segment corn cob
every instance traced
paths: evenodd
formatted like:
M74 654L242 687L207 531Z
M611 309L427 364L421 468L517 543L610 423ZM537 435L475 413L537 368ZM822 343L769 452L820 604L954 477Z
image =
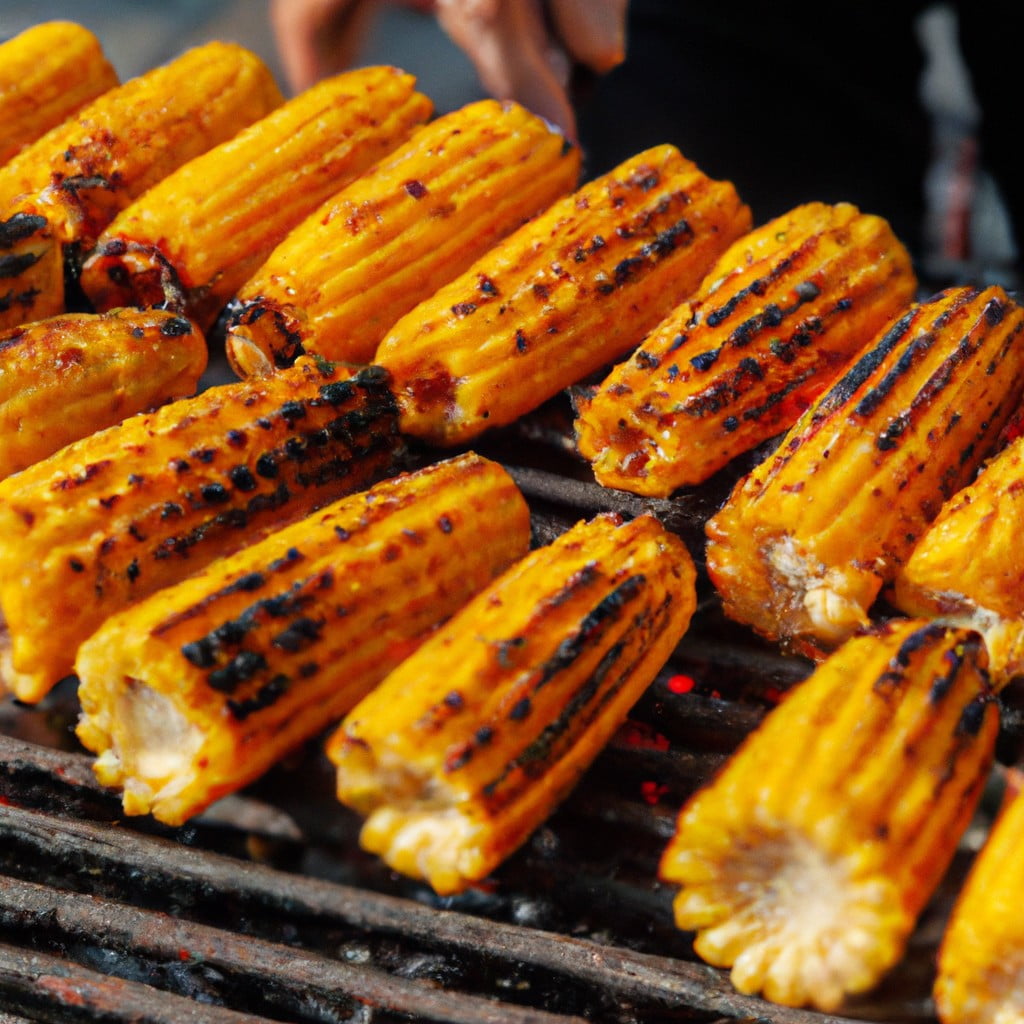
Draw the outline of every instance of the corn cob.
M809 654L834 646L868 621L870 608L884 585L892 581L919 537L945 501L970 479L1020 398L1024 382L1024 312L998 287L952 289L914 306L878 335L790 430L775 453L738 483L723 507L707 524L707 567L731 617Z
M974 482L954 494L944 505L897 574L892 594L894 605L912 615L929 616L977 629L985 638L990 658L990 673L998 687L1024 672L1024 560L1019 541L1019 527L1024 508L1024 438L1018 438L989 461Z
M399 450L395 406L380 369L369 368L349 378L333 365L305 359L278 375L222 385L137 416L75 443L0 483L0 609L8 631L0 641L0 671L9 688L22 700L34 703L71 670L76 649L109 615L188 575L271 529L341 496L362 489L393 470Z
M188 320L167 311L140 312L123 308L104 315L68 314L40 321L0 335L0 471L1 479L45 458L63 446L133 415L194 393L208 362L205 339Z
M852 638L797 686L732 756L716 779L686 802L659 868L662 878L681 887L673 904L678 927L696 932L695 950L710 964L731 968L732 983L743 994L761 992L770 1001L834 1011L846 995L869 990L901 957L909 933L949 863L982 790L993 759L999 717L984 668L984 645L976 633L914 620L896 620L876 632Z
M0 269L0 329L64 311L63 277L43 276L33 268L42 260L48 267L59 266L66 255L72 272L80 256L88 252L117 212L177 167L227 139L277 106L283 98L269 70L257 56L236 45L213 42L191 49L173 61L110 90L20 152L0 170Z
M227 301L289 232L328 197L341 189L406 138L413 128L431 116L432 101L415 90L415 78L394 68L377 66L354 70L321 81L232 138L181 166L121 212L98 239L96 249L82 267L81 286L96 310L126 305L165 306L192 318L206 330Z
M592 463L598 482L642 494L665 497L681 486L701 483L734 457L788 428L853 355L913 300L916 281L909 255L882 218L862 214L851 204L810 203L792 210L734 243L717 262L691 300L680 305L658 324L629 359L617 365L594 393L577 396L576 434L579 452Z
M124 809L129 814L150 813L168 824L180 824L222 796L252 781L293 749L339 719L436 626L529 549L529 509L509 476L496 464L469 453L338 501L112 618L81 646L76 665L82 709L77 735L99 757L94 768L101 783L122 788Z
M1024 837L1024 803L1019 772L1011 772L1004 804L970 870L950 918L940 947L934 993L939 1020L944 1024L1010 1024L1024 1020L1024 920L1020 912L1020 894L1024 885L1024 859L1020 856Z
M303 351L354 363L370 362L382 337L399 318L468 266L523 222L577 186L580 159L578 148L518 104L484 99L435 120L366 175L322 205L282 242L235 298L227 319L227 353L239 376L285 366Z
M338 798L368 817L361 831L360 843L402 873L427 880L440 894L456 892L483 878L523 842L570 789L610 737L686 631L696 603L693 564L683 543L648 515L624 524L615 516L602 515L567 532L547 547L537 549L470 602L354 709L328 742L328 755L337 767Z
M505 425L619 356L642 338L644 333L693 291L723 249L750 227L750 213L730 184L710 180L672 146L647 150L559 201L490 250L471 267L399 320L378 348L375 361L389 371L401 411L402 429L408 434L442 446L465 442L489 427Z
M118 77L94 34L84 27L70 21L49 21L26 29L0 45L0 165L6 163L22 149L71 116L83 106L118 84Z

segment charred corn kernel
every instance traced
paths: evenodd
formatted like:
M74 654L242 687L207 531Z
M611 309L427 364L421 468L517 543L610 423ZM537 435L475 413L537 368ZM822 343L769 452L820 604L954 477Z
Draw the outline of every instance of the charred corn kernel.
M319 205L395 147L432 114L431 100L415 90L415 78L392 67L376 66L350 71L321 81L232 138L181 166L121 212L104 232L81 272L81 286L96 309L127 305L161 305L189 315L207 329L228 300L285 236Z
M672 146L650 148L560 200L498 244L463 273L413 309L394 326L377 349L375 361L389 370L400 406L403 431L432 443L452 446L474 437L489 427L505 425L627 351L672 308L694 291L721 251L750 227L750 213L730 184L709 179Z
M277 106L283 99L268 68L256 55L234 44L212 42L191 49L173 61L109 90L20 152L0 170L0 329L64 311L63 275L46 277L50 290L42 291L36 264L42 261L59 268L67 255L70 273L119 211L177 167L227 139Z
M934 994L938 1016L942 1024L1013 1024L1024 1020L1024 920L1020 912L1020 894L1024 885L1024 859L1020 856L1024 837L1024 798L1017 779L1010 782L1008 797L973 864L949 920L940 946Z
M78 109L119 84L117 75L95 35L83 26L69 21L50 21L27 28L0 45L0 165L6 163L19 151L74 114Z
M0 479L47 457L65 445L136 414L193 394L207 365L206 340L190 321L167 311L140 311L124 309L104 314L68 314L36 322L0 335Z
M730 616L767 636L813 651L833 647L868 621L869 610L884 585L891 582L943 502L969 481L1016 404L1024 387L1024 312L1000 289L952 289L913 306L876 337L792 427L775 453L738 483L721 510L708 521L707 567Z
M811 203L794 209L735 242L720 258L692 299L676 308L654 328L631 357L614 368L594 394L578 396L576 429L579 452L591 462L598 482L644 495L666 496L681 486L701 483L733 458L788 428L858 350L913 300L916 283L911 258L883 218L862 214L851 204Z
M999 687L1024 672L1024 555L1018 538L1024 507L1024 438L1017 439L991 459L972 483L951 496L919 540L896 576L892 598L896 606L910 614L935 617L977 629L985 637L993 680Z
M370 363L381 339L400 317L470 265L515 228L576 187L580 160L578 148L518 104L484 99L434 120L368 173L316 210L278 246L236 297L227 316L227 353L237 374L262 373L287 364L303 351L351 363Z
M351 377L334 366L306 359L278 375L222 385L129 419L67 447L0 483L0 609L7 631L0 639L0 672L9 689L24 702L38 701L72 668L76 649L109 615L201 569L212 560L237 549L260 534L347 494L363 489L393 470L399 450L395 404L380 369L369 368Z
M96 774L104 784L121 788L127 814L151 813L161 821L176 825L259 776L289 751L337 721L435 627L529 549L529 509L509 476L496 464L470 453L342 499L110 619L81 647L76 664L82 709L77 735L97 755Z
M428 881L441 894L456 892L483 878L524 841L574 785L670 655L687 628L696 604L693 563L683 543L648 515L623 524L618 517L603 514L568 531L547 547L536 549L463 608L353 709L328 743L328 754L337 767L338 798L366 816L360 843L402 873Z
M851 639L792 691L729 760L717 778L685 804L661 864L661 877L680 886L673 906L678 927L696 932L695 949L710 964L731 968L732 983L744 994L760 993L776 1003L834 1011L847 995L868 990L901 958L909 932L948 865L975 806L992 763L999 718L985 672L984 644L974 632L911 620L896 620L876 632Z

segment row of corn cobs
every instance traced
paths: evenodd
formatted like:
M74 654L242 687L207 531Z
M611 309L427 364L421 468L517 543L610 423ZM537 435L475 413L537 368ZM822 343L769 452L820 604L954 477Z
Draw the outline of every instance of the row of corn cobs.
M951 856L992 767L999 691L1020 669L1021 586L1012 533L1021 481L1019 443L1009 441L1024 385L1023 312L1001 289L954 289L917 303L912 262L885 222L845 204L810 203L757 228L730 184L710 180L670 146L654 148L578 188L579 152L520 106L483 101L439 118L406 73L373 67L334 77L286 102L259 59L237 47L210 43L123 85L80 26L42 25L0 47L0 593L2 677L16 698L34 703L71 672L80 678L81 736L103 781L123 789L125 810L180 823L346 716L328 742L342 800L367 817L361 840L396 868L452 893L491 873L571 788L684 635L697 600L691 553L654 519L599 516L531 552L528 508L504 470L469 450L403 473L410 441L443 455L573 387L578 449L603 484L658 496L701 483L744 451L786 433L708 523L707 570L732 618L821 663L683 811L661 873L678 886L677 921L742 990L831 1010L894 965ZM943 1021L1021 1019L1023 946L1011 912L1015 802L994 831L948 931L935 993ZM195 393L207 362L206 334L218 323L239 381Z

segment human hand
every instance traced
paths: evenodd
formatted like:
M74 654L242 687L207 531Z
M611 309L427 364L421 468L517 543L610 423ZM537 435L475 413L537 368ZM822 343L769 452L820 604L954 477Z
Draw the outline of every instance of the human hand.
M623 60L625 48L625 19L628 0L401 0L405 5L435 15L442 28L471 61L484 88L492 97L515 99L575 138L575 116L567 90L573 65L581 65L602 74ZM293 89L304 89L320 78L351 65L377 3L373 0L271 0L271 18L285 72Z

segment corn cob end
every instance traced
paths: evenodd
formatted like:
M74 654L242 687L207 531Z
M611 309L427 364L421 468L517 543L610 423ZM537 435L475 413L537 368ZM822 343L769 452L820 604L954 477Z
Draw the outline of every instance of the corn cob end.
M796 687L728 761L719 776L687 802L660 866L661 877L680 886L673 906L678 927L696 932L695 951L713 965L730 968L735 988L787 1006L809 1005L831 1013L851 995L868 991L899 961L918 916L942 876L971 817L993 761L998 715L985 669L986 654L979 634L919 620L902 620L849 640Z
M304 352L303 343L307 319L300 307L279 302L268 296L258 295L250 299L229 304L227 314L229 325L225 340L225 351L230 366L240 378L264 375L292 364Z

